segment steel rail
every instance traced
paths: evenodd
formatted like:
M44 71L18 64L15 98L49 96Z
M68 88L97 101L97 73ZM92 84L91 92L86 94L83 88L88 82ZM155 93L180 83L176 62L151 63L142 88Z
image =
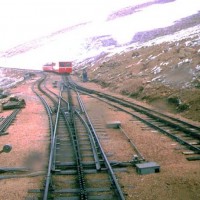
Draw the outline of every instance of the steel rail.
M85 126L88 131L89 135L90 143L91 144L94 157L96 168L98 170L102 169L101 168L100 162L97 150L97 147L92 133L90 128L87 123L79 113L79 111L78 113L76 109L75 111L76 113L79 117ZM83 102L80 96L80 95L76 89L75 90L77 95L77 99L79 103L81 110L81 111L84 115L85 117L86 111L86 110Z
M49 94L44 90L42 89L41 85L46 79L47 75L43 74L43 78L39 81L38 88L41 92L45 94L53 103L54 107L57 107L57 101ZM45 82L44 85L45 89L46 87L45 86Z
M121 131L125 136L127 138L131 145L134 149L140 159L140 161L145 161L145 159L140 152L136 146L131 140L130 138L121 126L119 127Z
M59 95L58 95L52 91L48 88L47 88L45 84L45 89L47 90L52 94L58 99L61 98L61 100L67 104L67 110L69 110L69 103L62 97L62 93L60 98Z
M166 124L164 125L171 125L171 127L178 129L186 133L187 134L192 134L194 137L199 138L200 135L193 132L182 127L177 127L179 126L175 124L168 121L166 121L163 119L158 120L158 116L155 116L147 111L142 111L138 108L135 108L136 105L134 105L134 108L133 108L129 105L128 105L125 103L131 104L133 104L132 103L122 100L118 98L115 99L115 98L109 95L102 93L96 91L81 87L80 85L80 87L76 85L76 88L80 88L77 90L79 90L83 93L89 94L88 93L84 91L88 91L90 96L91 94L89 93L93 93L98 94L98 96L105 98L109 100L114 100L114 102L118 103L126 107L132 108L133 109L137 111L138 113L141 112L144 114L145 114L150 117L155 119L155 121L162 122ZM140 117L139 116L125 110L111 103L101 99L102 98L95 97L102 101L106 102L106 103L115 107L125 112L126 112L139 120L151 127L167 135L173 139L186 146L190 149L194 151L199 154L200 152L200 148L196 147L193 145L169 132L150 122ZM162 114L166 117L168 116L166 115ZM82 90L83 88L83 92Z
M118 194L121 200L125 200L125 198L122 191L120 186L115 175L113 170L108 160L106 155L103 150L103 148L99 140L95 130L87 114L86 115L88 122L89 127L90 127L93 134L95 138L95 139L97 142L100 149L101 153L106 165L111 177L113 183L117 189L116 191Z
M67 89L68 95L68 102L66 101L69 107L68 111L66 113L65 109L61 109L62 112L66 121L68 129L71 139L73 146L76 159L76 166L78 174L78 182L80 190L80 199L87 199L89 198L88 194L89 196L90 188L88 191L85 185L85 175L84 168L82 160L81 150L79 146L79 142L78 133L76 129L76 122L75 117L80 117L76 114L80 112L76 109L75 108L72 101L71 91L72 87L68 84L64 84L64 85ZM107 158L104 152L102 157L103 148L100 144L100 141L95 141L95 143L97 146L97 148L102 150L102 152L99 152L102 158L100 158L104 161L104 165L107 172L112 185L113 191L115 194L117 198L122 200L125 199L122 191L121 188L118 183L117 179ZM90 128L94 126L89 124L87 119L87 125L90 130L94 132L94 128ZM78 100L81 104L82 109L83 109L83 105L82 101L78 98ZM93 133L92 134L92 138L95 140ZM97 135L96 136L97 140L98 140ZM83 112L84 114L84 109Z
M115 191L117 192L119 197L121 200L125 200L125 198L122 191L120 186L115 175L113 170L110 164L110 163L107 158L106 154L104 152L103 147L102 147L97 135L97 134L87 113L85 107L83 103L82 102L82 106L84 111L88 126L90 130L98 145L102 156L105 162L107 168L111 177L111 179L117 190Z
M93 153L96 167L97 170L99 171L101 168L100 162L97 150L97 145L96 147L95 141L93 137L90 129L87 123L79 113L76 109L75 112L75 113L80 119L86 128L89 134L90 143L92 148Z
M159 116L158 115L158 112L156 112L157 115L153 114L154 112L153 110L142 107L142 109L141 110L141 106L138 106L132 103L122 100L121 99L112 97L109 95L103 96L105 95L97 94L100 96L105 98L109 100L111 100L117 103L119 103L124 106L131 108L140 113L142 113L151 118L159 122L165 123L167 125L182 131L186 133L187 134L192 134L194 137L199 139L200 138L200 134L197 133L191 130L186 129L186 128L179 125L167 119L165 119L169 117L163 114L162 115L162 116L166 118L162 118ZM160 116L161 114L159 112L159 114ZM184 124L186 124L185 122ZM180 120L179 121L180 123Z
M52 166L53 166L53 159L55 155L54 154L55 150L54 152L55 147L56 135L58 122L59 118L60 110L60 101L61 103L60 99L62 98L59 98L58 107L57 111L56 120L54 128L53 135L51 143L50 153L49 158L48 168L46 180L44 193L43 200L47 200L48 198L48 193L50 185L51 177L51 173L54 169L55 170ZM61 89L60 93L62 91Z
M85 112L84 106L80 96L77 90L75 90L77 94L77 99L79 103L82 114L83 113Z
M92 138L96 141L95 144L97 144L99 149L100 149L100 152L109 175L110 175L110 179L112 183L113 187L114 185L115 192L120 200L125 200L125 198L122 191L120 186L115 175L113 170L107 158L106 154L105 154L98 138L94 128L91 122L84 106L83 102L79 99L80 103L85 115L87 126L89 128L92 135ZM64 85L67 86L67 84ZM71 101L70 99L69 102ZM68 96L70 96L69 94ZM77 111L76 113L78 113ZM71 106L71 103L70 104Z
M199 154L200 152L200 148L196 147L189 143L174 135L167 131L152 123L147 120L144 119L139 116L134 114L131 112L121 108L121 107L115 105L111 103L109 103L105 101L108 104L122 111L127 113L128 114L132 115L132 116L146 124L151 127L167 135L173 139L186 146L190 149L194 151Z
M39 85L45 78L43 77L34 83L32 87L33 92L36 94L41 101L44 106L48 116L49 120L50 133L51 139L50 147L51 151L49 156L48 167L46 178L44 189L43 198L43 200L47 200L48 198L48 193L50 185L51 179L51 173L52 161L53 157L52 152L53 151L52 148L54 144L55 140L53 124L52 113L51 109L43 97L41 97L39 93L38 94L34 88L34 87L36 83L38 84L38 88L40 91L39 86Z
M85 116L87 121L88 126L90 129L93 136L94 139L95 137L96 142L98 145L102 156L104 160L104 162L107 168L110 175L110 177L112 181L113 185L115 185L116 191L116 192L118 195L118 196L121 200L125 200L125 198L122 190L121 189L120 185L119 184L112 168L108 159L107 158L106 154L105 154L102 146L98 138L97 134L87 113L83 103L81 103L81 106L84 112L85 112ZM74 87L74 91L75 90L77 89L75 85L73 84L72 83L69 77L68 76L68 81L69 85Z
M128 105L134 109L139 112L142 112L150 117L157 118L158 118L157 114L158 116L159 115L160 120L161 120L166 123L167 123L172 126L177 127L182 131L183 131L186 133L192 133L195 137L200 138L200 134L197 133L192 130L189 130L168 120L165 118L167 118L187 126L198 131L200 131L200 127L194 125L184 121L178 119L173 117L159 112L134 103L130 102L126 100L123 100L117 97L115 97L111 95L96 91L91 89L85 88L75 83L70 79L70 84L75 87L81 90L81 91L85 91L91 94L92 93L105 98L109 100L113 100L116 102L120 102L120 103L125 105L128 106ZM161 119L161 117L160 116L163 116L165 119ZM154 113L157 115L151 114L153 113ZM149 113L150 111L151 113Z
M44 77L42 77L36 81L32 86L32 90L41 101L48 113L49 110L51 115L52 114L52 110L51 109L49 105L48 107L48 104L45 100L39 93L35 91L34 86L35 88L35 84L39 84L40 81L41 83L44 79ZM39 88L38 86L38 89L42 92Z
M77 166L77 170L79 179L78 184L79 182L80 192L80 199L84 199L84 200L88 199L88 195L85 184L84 175L82 160L80 151L78 139L77 134L76 125L75 127L74 111L73 107L72 98L71 94L70 89L71 88L67 87L68 99L70 109L69 110L70 118L69 122L70 124L69 129L71 126L70 132L73 143L73 145L75 149L75 153ZM66 85L65 86L66 88Z

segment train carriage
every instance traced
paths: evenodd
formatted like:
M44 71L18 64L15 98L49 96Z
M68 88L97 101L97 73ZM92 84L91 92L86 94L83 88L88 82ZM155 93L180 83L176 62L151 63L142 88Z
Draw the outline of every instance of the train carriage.
M72 72L72 62L68 61L61 61L57 63L52 63L43 65L43 71L52 72L54 72L60 74L71 74Z
M59 62L59 66L58 71L59 74L66 74L64 73L70 74L72 71L72 63L70 62Z
M44 65L43 66L43 71L53 72L54 70L55 63L48 63Z

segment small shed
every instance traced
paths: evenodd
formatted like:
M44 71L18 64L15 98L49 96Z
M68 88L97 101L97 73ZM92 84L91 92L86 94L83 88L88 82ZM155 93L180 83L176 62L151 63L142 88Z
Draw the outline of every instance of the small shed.
M139 174L145 174L156 173L160 172L160 166L155 162L143 162L145 163L140 163L135 165L136 167L136 172Z

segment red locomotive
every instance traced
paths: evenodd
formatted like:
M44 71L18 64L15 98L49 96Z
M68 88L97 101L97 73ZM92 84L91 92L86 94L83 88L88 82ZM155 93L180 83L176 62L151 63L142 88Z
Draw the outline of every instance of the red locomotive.
M52 61L52 63L48 63L44 65L43 66L43 71L50 72L55 72L61 74L68 74L72 73L72 62L67 61L69 62L64 61L64 62L53 63Z

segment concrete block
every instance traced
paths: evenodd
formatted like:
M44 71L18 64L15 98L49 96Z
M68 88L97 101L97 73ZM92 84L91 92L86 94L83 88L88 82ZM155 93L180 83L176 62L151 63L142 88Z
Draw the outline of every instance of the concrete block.
M155 162L144 162L146 163L142 163L136 164L136 170L138 174L145 174L156 173L160 172L160 166Z
M116 129L120 127L121 126L121 122L119 121L111 121L113 122L108 122L106 126L108 128L116 128Z

